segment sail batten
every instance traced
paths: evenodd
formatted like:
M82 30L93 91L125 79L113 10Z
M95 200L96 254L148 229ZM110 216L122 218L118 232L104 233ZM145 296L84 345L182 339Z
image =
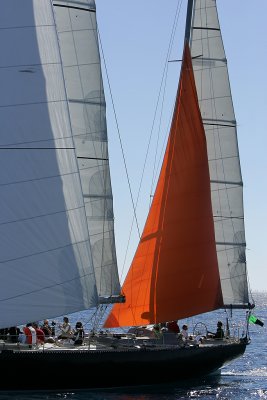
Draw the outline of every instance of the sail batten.
M84 7L72 5L74 4L73 0L69 1L69 2L65 0L61 0L61 2L60 4L60 0L55 1L57 2L53 2L53 5L56 7L61 7L69 9L80 10L84 11L91 12L95 13L96 12L95 8ZM85 5L87 3L83 2L82 1L81 5ZM77 4L77 0L75 3ZM63 3L64 1L64 4L61 4Z
M212 180L211 180L211 183L215 183L225 185L243 186L243 182L226 181ZM219 158L216 159L219 160ZM234 155L233 157L235 157Z

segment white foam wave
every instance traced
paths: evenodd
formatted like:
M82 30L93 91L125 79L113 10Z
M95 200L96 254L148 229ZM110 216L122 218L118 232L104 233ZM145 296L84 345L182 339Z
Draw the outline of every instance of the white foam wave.
M232 371L222 372L222 375L227 376L248 376L263 377L267 377L267 367L262 367L260 368L254 368L254 369L241 372L242 371Z

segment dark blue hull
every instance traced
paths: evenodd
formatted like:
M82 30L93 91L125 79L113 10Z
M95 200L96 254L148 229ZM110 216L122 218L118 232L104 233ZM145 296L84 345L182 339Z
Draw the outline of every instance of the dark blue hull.
M174 348L176 347L162 348L124 349L102 350L83 350L79 351L63 350L36 351L32 350L26 351L3 350L0 354L0 390L43 390L56 389L60 390L133 386L176 381L204 376L216 371L225 364L242 355L246 347L246 343L233 343L213 346Z

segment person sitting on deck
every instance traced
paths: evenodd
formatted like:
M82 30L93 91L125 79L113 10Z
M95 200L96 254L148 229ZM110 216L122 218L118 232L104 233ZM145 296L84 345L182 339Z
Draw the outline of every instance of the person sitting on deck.
M74 341L74 345L81 345L83 344L85 335L83 327L82 322L78 321L76 324L74 333L72 339Z
M24 332L19 331L21 330L16 326L14 326L9 328L9 336L11 343L18 343L19 341L19 335Z
M41 328L42 329L44 333L46 338L50 337L51 335L52 337L52 329L49 324L49 322L46 318L46 321L45 319Z
M54 343L55 341L53 337L54 336L53 333L53 328L49 325L49 321L46 319L45 319L41 328L43 331L45 335L45 343Z
M4 329L0 329L0 340L5 340L3 341L7 340L8 328L2 328Z
M160 325L160 329L162 333L167 332L168 331L167 324L166 322L162 322Z
M155 338L159 339L160 337L161 339L162 333L160 328L160 324L155 324L153 327L153 331Z
M180 329L178 324L177 321L171 321L167 323L167 327L169 332L172 332L177 334L180 333Z
M36 332L37 342L37 344L44 344L45 340L45 336L44 332L39 326L37 322L34 322L32 325Z
M188 327L185 323L182 327L182 329L181 333L186 340L188 339Z
M27 327L23 327L23 331L26 337L26 339L25 343L29 345L30 349L32 346L32 345L36 345L37 341L37 338L36 331L32 325L32 323L28 323L26 326Z
M60 323L59 327L61 330L61 332L59 336L58 335L58 339L68 339L72 337L72 331L71 326L69 322L69 318L68 317L64 317L63 320L63 324L61 325Z
M207 332L209 333L208 337L216 339L223 339L224 337L224 332L222 327L223 325L221 321L218 321L217 324L217 328L216 333Z

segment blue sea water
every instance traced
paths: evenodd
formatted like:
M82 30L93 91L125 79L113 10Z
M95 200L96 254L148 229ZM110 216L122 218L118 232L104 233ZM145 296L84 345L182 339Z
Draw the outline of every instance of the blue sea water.
M96 391L48 392L30 392L0 393L0 400L58 400L62 399L75 400L167 400L190 399L205 399L209 400L218 399L224 400L228 399L241 400L267 399L267 344L266 340L267 324L267 292L263 293L255 293L254 298L256 303L256 307L253 313L265 323L264 328L257 325L250 324L250 330L251 344L248 346L244 355L230 364L221 369L221 373L212 377L191 381L173 383L168 385L162 385L144 386L136 388L131 388L115 389ZM220 318L219 314L215 313L214 320L214 327L216 324L216 319ZM88 377L90 377L90 371L88 371ZM84 318L80 314L78 317Z

